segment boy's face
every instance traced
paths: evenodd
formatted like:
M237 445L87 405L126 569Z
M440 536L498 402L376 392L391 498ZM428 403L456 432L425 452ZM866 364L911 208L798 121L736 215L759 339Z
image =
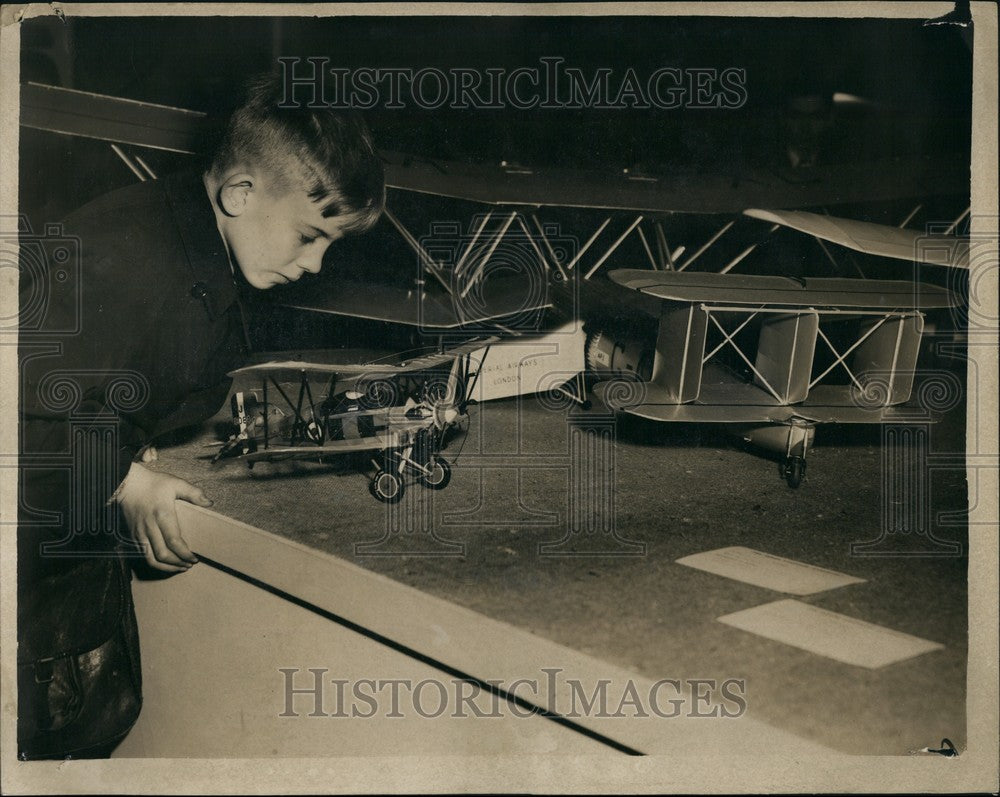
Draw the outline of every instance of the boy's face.
M303 188L283 192L271 191L259 181L246 185L244 181L222 188L222 203L227 215L219 226L234 260L251 286L264 289L296 281L306 272L317 273L321 270L323 255L332 242L342 237L345 229L357 219L350 216L324 218L321 213L322 203L312 201Z

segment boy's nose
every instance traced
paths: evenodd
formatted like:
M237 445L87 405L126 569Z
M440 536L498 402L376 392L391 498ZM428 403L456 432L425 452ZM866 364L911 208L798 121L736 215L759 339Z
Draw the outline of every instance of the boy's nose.
M313 274L317 274L321 271L322 265L322 253L308 257L299 258L298 263L299 267L308 272Z

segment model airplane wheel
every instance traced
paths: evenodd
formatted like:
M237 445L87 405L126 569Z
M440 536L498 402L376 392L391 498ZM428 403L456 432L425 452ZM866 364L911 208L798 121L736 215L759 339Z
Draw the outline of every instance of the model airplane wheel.
M421 476L420 479L424 485L431 489L438 490L444 489L450 481L451 475L451 469L449 463L439 456L434 456L432 460L429 464L430 474Z
M375 475L370 484L370 491L375 498L385 503L397 503L402 499L404 491L404 484L401 478L395 473L388 471L381 471Z
M789 458L785 465L785 477L788 484L791 488L796 488L800 486L804 477L806 467L806 463L804 459L798 456L794 456Z

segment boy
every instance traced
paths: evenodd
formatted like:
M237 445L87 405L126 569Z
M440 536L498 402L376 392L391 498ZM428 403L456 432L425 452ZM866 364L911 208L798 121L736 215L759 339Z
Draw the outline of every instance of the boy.
M125 554L130 546L158 570L181 573L197 562L178 530L174 499L210 506L202 490L180 479L144 468L140 460L156 457L148 443L165 432L206 420L225 403L231 383L225 374L243 363L245 330L238 294L248 288L263 290L320 270L325 249L341 236L371 228L385 205L382 167L363 121L325 108L282 108L281 82L270 76L250 83L200 171L124 188L93 201L67 218L64 233L79 240L81 259L79 295L41 269L22 270L21 403L22 468L18 542L18 740L21 759L107 756L133 725L141 705L141 671ZM25 310L42 291L46 299L44 325L25 334ZM133 544L115 517L116 506L135 540Z

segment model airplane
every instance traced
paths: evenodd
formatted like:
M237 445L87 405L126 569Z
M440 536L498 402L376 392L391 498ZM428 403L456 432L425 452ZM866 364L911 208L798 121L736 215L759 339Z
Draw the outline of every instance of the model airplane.
M340 364L318 352L299 360L268 361L238 369L231 376L260 375L260 394L237 391L232 398L235 431L213 460L241 455L251 468L260 461L305 460L319 461L358 454L366 454L375 470L368 485L375 499L394 504L403 497L408 476L433 490L445 489L451 478L451 465L440 453L451 431L464 419L469 396L477 381L483 358L472 371L471 354L490 346L497 339L479 339L447 351L427 354L396 363ZM326 382L324 392L315 395L310 378ZM271 397L276 393L281 399L277 407Z
M589 365L609 377L593 390L611 409L662 422L721 423L740 426L745 440L783 456L783 474L792 488L800 484L817 423L884 423L906 419L897 408L911 398L923 326L923 310L952 307L955 296L941 287L897 281L818 279L621 270L610 273L611 279L623 289L637 293L645 300L636 304L656 323L655 346L647 347L641 339L597 337L588 351ZM731 353L739 369L720 361L722 352Z

